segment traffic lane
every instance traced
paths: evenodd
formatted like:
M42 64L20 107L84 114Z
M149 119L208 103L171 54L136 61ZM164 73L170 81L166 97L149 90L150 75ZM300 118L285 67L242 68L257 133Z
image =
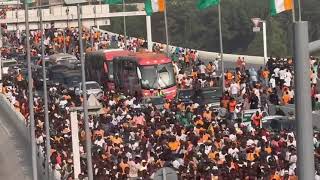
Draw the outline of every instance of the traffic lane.
M30 149L26 140L22 137L17 129L13 125L9 123L12 120L5 110L0 107L0 162L1 166L0 171L0 180L31 180L32 171L32 167L30 155Z

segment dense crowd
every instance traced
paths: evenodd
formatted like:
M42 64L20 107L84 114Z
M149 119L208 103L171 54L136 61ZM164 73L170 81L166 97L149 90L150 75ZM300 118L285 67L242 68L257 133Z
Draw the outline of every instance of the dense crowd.
M200 106L195 103L188 105L178 101L166 100L162 111L151 104L144 108L139 102L139 98L116 92L106 92L105 96L101 102L103 114L96 116L90 115L89 122L92 144L92 152L94 179L126 179L130 178L147 179L154 177L156 171L163 167L170 167L176 170L180 179L267 179L278 180L287 179L292 180L297 179L296 168L297 159L295 133L288 131L273 132L260 126L262 115L258 112L252 116L252 128L248 128L237 116L243 110L262 108L266 112L270 104L280 105L286 105L294 102L292 59L271 58L266 66L257 70L247 65L244 58L239 57L235 62L235 69L231 69L225 72L225 86L224 93L221 99L221 106L218 112L207 106ZM57 84L49 88L49 111L51 146L51 154L50 158L54 175L58 179L73 179L73 167L70 116L70 108L82 105L81 97ZM198 57L198 51L180 48L175 48L172 58L177 67L177 81L179 88L199 88L207 86L217 86L221 78L219 71L219 57L207 63ZM3 93L8 97L13 105L28 119L29 114L26 90L26 78L18 70L15 76L5 77ZM66 51L78 55L77 35L77 29L67 29L65 40L59 31L52 29L46 32L46 54L62 52L66 41ZM43 98L35 96L34 101L37 146L44 152L45 136ZM125 43L123 36L115 36L93 32L95 48L123 48ZM81 164L81 178L86 177L85 135L83 117L79 114L79 129ZM4 36L11 40L13 48L2 48L2 55L8 56L13 49L23 51L24 33L8 33ZM319 100L316 90L318 67L318 63L315 58L311 58L311 67L312 99ZM314 136L314 143L316 166L317 173L315 178L319 179L320 141L320 134L316 132ZM128 49L134 51L145 46L145 41L136 39L128 39ZM35 31L31 33L34 56L39 55L39 32ZM84 39L90 40L90 32L84 30ZM160 51L164 48L156 43L153 50Z

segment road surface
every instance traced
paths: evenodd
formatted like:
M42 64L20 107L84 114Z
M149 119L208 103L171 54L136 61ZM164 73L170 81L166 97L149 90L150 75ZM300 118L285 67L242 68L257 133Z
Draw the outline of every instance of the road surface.
M4 111L0 105L0 180L31 180L32 168L30 154L31 156L30 149L25 139L21 137L19 133L13 125L9 123L11 120L9 115Z

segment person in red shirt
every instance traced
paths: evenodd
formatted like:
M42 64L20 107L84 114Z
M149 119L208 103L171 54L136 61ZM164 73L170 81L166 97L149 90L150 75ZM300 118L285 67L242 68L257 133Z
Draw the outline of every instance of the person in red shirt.
M231 98L228 105L228 109L230 113L231 117L231 119L236 119L235 109L237 104L237 101L233 98Z

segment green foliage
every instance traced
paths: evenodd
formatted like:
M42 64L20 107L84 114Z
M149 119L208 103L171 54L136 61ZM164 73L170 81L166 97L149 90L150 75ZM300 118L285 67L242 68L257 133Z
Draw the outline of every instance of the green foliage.
M292 39L293 35L292 30L292 17L291 12L285 12L272 17L269 15L269 6L267 0L221 0L222 22L222 26L224 50L227 53L237 53L263 56L263 51L262 32L258 33L251 32L253 25L251 21L251 17L259 17L267 21L267 31L268 55L277 56L288 56L292 55ZM167 12L169 31L169 38L170 44L196 49L219 52L218 8L214 6L201 11L196 8L197 0L167 0ZM310 41L320 39L320 13L319 9L320 5L320 0L308 0L303 3L302 19L310 21ZM145 17L127 17L127 34L130 36L142 37L146 38L146 30ZM164 18L163 13L154 13L152 16L152 27L153 41L165 43L165 39ZM123 33L123 17L111 19L111 26L106 29L119 33ZM122 11L121 6L117 6L110 9L113 11ZM135 10L132 6L130 10Z

